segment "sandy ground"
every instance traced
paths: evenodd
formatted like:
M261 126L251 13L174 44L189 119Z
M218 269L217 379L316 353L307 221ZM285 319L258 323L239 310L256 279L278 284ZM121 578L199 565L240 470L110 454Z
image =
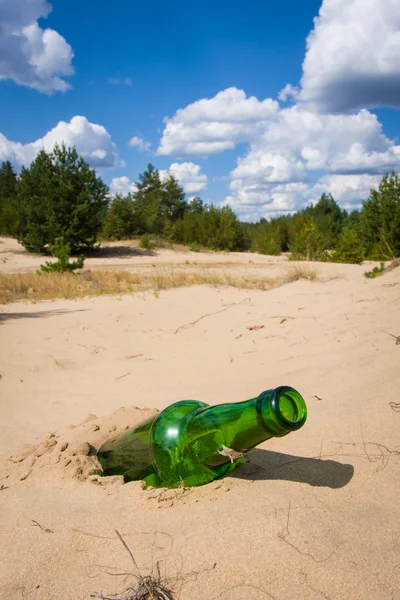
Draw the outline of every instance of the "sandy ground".
M315 264L319 276L314 282L300 281L266 291L197 287L128 296L13 304L0 307L0 503L0 599L85 599L96 593L112 594L126 589L134 580L135 567L114 530L119 531L132 551L142 574L156 573L156 563L179 599L284 600L400 600L400 347L393 336L400 335L400 268L374 280L364 279L365 266ZM193 397L211 404L240 401L282 384L292 385L304 395L310 413L305 428L286 437L268 441L249 453L249 462L224 479L199 488L175 490L143 490L140 481L123 485L119 478L101 478L93 452L106 439L176 400ZM92 259L91 267L128 268L177 268L188 261L241 272L253 269L260 273L282 274L287 267L286 259L244 254L201 254L158 251L152 257L121 249ZM2 239L0 271L9 273L38 268L44 258L27 256L13 241Z

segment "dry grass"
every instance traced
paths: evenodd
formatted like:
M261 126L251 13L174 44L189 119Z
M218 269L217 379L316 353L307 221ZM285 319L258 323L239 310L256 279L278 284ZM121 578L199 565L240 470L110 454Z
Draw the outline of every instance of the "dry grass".
M317 270L311 268L309 264L294 264L289 267L288 268L283 278L283 283L288 283L296 281L303 279L307 280L312 281L316 279L318 274Z
M207 272L186 272L164 269L162 271L138 274L127 271L105 270L85 270L78 274L68 273L41 273L37 272L5 275L0 275L0 303L5 304L11 302L26 300L34 301L47 300L58 298L80 298L88 296L123 294L152 290L157 293L161 290L198 285L220 286L225 285L243 289L257 289L264 290L273 287L279 282L275 279L259 278Z

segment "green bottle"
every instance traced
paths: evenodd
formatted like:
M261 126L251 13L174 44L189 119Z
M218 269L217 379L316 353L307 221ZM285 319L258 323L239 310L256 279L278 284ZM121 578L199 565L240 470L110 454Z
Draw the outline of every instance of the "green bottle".
M307 410L303 397L294 389L285 385L262 393L258 397L242 402L210 406L200 401L186 400L174 403L138 427L127 430L114 439L105 443L97 453L105 475L123 475L126 482L136 480L144 480L147 486L160 487L199 486L221 477L237 466L246 452L271 437L281 437L302 427L306 421Z

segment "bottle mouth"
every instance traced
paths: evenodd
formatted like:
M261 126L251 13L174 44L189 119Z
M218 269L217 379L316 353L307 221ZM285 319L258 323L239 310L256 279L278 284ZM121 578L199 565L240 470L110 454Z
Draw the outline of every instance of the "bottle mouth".
M302 396L293 388L286 386L275 388L271 404L279 420L287 427L293 430L299 429L304 423L307 416L307 410L305 402Z

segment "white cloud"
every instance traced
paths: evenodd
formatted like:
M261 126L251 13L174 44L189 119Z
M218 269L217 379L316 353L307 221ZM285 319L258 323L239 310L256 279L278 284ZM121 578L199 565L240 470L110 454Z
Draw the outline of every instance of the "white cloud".
M162 155L197 155L204 156L234 148L236 144L255 137L262 129L264 121L270 121L277 113L279 106L277 102L271 99L267 99L261 102L254 97L247 98L245 92L236 88L228 88L210 99L202 99L191 104L183 109L179 109L171 119L165 118L166 124L157 154Z
M288 84L279 92L278 97L280 101L285 102L290 98L296 99L298 97L300 90L296 87L290 84Z
M247 149L237 159L237 164L230 174L230 195L225 199L244 219L294 211L317 199L320 194L330 191L345 209L358 207L380 180L381 175L392 170L400 170L400 146L386 136L376 115L368 111L368 107L387 106L400 107L400 0L323 0L319 15L314 22L314 28L307 39L307 50L303 65L303 75L300 89L288 83L277 96L283 104L269 98L262 100L247 96L243 90L232 88L221 91L212 98L204 98L178 110L171 118L165 118L165 126L157 153L162 155L189 156L205 156L233 149L239 144L247 144Z
M135 147L140 151L149 151L151 147L151 146L150 142L145 141L144 139L137 136L134 136L129 140L128 145L131 147Z
M303 65L302 89L299 98L320 112L346 112L365 107L392 106L400 108L400 2L396 0L324 0L320 9L319 15L314 21L314 28L307 39L307 51Z
M137 187L135 183L130 180L126 175L121 177L113 178L109 188L113 196L120 194L122 195L126 195L137 192Z
M161 170L160 175L162 179L165 179L169 172L173 174L182 186L184 189L185 193L191 194L195 194L200 192L206 188L208 180L206 174L202 174L200 165L197 165L191 162L186 162L182 163L172 163L168 170Z
M382 177L376 175L362 174L356 175L327 175L321 178L319 182L310 190L308 197L313 203L317 202L323 193L331 193L338 203L347 210L353 210L361 208L361 201L368 198L371 189L376 189Z
M0 80L11 80L20 85L26 86L48 94L59 91L67 91L71 86L62 78L74 74L72 65L73 53L72 48L60 34L49 28L43 30L38 24L38 19L47 17L51 10L51 5L44 0L0 0Z
M110 85L114 85L116 86L121 85L125 85L131 87L133 83L131 78L127 77L123 78L109 77L107 81Z
M365 177L326 179L329 175L363 175L373 177L393 169L400 169L400 146L395 145L383 132L378 117L364 108L356 114L321 114L312 112L302 104L282 108L272 100L247 99L243 91L230 88L208 100L202 100L179 110L171 120L167 120L160 148L173 148L179 154L192 154L196 146L201 148L199 153L215 153L217 143L221 149L235 147L238 142L247 142L248 152L237 159L237 167L230 172L230 194L227 200L240 214L248 214L251 205L257 213L273 214L295 210L306 204L317 188L314 183L320 179L322 185L333 185L343 202L353 204L365 197ZM227 103L229 109L222 110ZM194 165L189 162L180 165ZM341 190L344 185L346 193Z
M43 137L31 143L25 144L8 140L4 135L0 134L0 161L10 160L16 168L29 165L42 148L48 152L52 151L55 144L64 142L67 146L75 146L79 154L93 167L102 168L118 166L119 162L116 145L112 141L111 136L103 126L91 123L84 116L74 116L69 123L61 121Z

